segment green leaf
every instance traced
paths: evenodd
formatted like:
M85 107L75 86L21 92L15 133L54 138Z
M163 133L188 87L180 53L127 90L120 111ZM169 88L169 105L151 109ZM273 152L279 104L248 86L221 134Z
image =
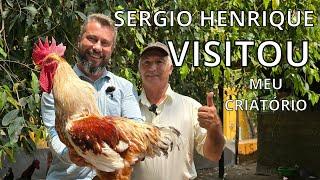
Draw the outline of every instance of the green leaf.
M2 168L3 167L2 160L3 151L4 150L0 149L0 168Z
M31 17L32 16L28 16L26 20L27 27L33 26L32 25L34 21L33 18L33 16Z
M270 0L263 0L264 8L267 9L269 4Z
M18 140L18 135L20 134L21 130L20 128L20 131L19 131L14 124L10 124L8 128L8 132L9 138L12 143L16 143Z
M25 107L25 106L27 103L27 98L25 97L23 97L19 99L19 103L21 107Z
M213 78L215 83L219 82L221 76L221 72L220 67L213 67L215 68L211 68L211 72L213 73Z
M13 122L14 119L17 118L19 111L18 109L13 109L15 110L12 110L5 115L2 120L2 125L5 126L6 126Z
M272 0L272 9L275 10L279 7L280 2L279 1L281 0Z
M21 135L21 129L22 131L24 121L25 121L23 117L17 117L13 122L13 123L9 125L8 129L8 133L10 140L14 143L16 143L18 140L20 133Z
M10 21L9 31L8 29L9 33L10 32L14 25L15 25L17 20L19 19L20 15L16 15L13 20Z
M0 47L0 54L4 57L2 58L6 58L7 57L7 53L3 50L4 49Z
M40 137L42 138L46 138L47 136L47 130L43 125L40 129L41 131L40 132L42 133Z
M305 83L305 87L304 90L308 91L309 89L309 85L306 81Z
M123 11L124 9L124 7L120 5L119 5L115 7L115 10L118 11Z
M313 77L314 77L317 82L319 82L320 81L319 72L317 70L313 69L311 69L310 72Z
M141 34L137 31L136 32L136 37L140 43L145 44L144 40Z
M131 59L133 59L134 58L133 53L131 50L125 49L128 57Z
M9 86L4 84L2 87L3 87L3 88L6 92L10 92L11 91L9 87Z
M307 82L310 84L312 84L314 77L312 75L308 75L307 78Z
M36 107L35 102L35 100L33 96L29 96L27 99L28 107L30 111L34 111Z
M125 68L124 75L125 73L125 78L129 80L132 79L132 73L131 73L129 68Z
M0 110L2 110L2 109L5 105L7 101L7 97L6 92L1 92L0 95L1 93L0 100Z
M16 126L23 125L23 124L25 121L24 117L18 116L20 117L15 118L14 123Z
M34 99L36 104L40 103L40 95L39 94L35 94Z
M210 62L212 62L213 61L211 57L206 54L208 53L202 53L204 56L205 61Z
M15 162L14 154L13 149L12 149L8 147L4 146L3 149L5 152L10 162L13 163Z
M87 18L87 16L83 13L79 11L75 11L75 12L84 22Z
M225 69L225 71L224 76L227 82L230 82L231 74L231 72L230 68L229 68ZM234 80L235 82L235 79Z
M29 12L33 18L38 12L38 10L33 6L35 5L30 5L21 9L26 9L28 12L29 10Z
M10 96L8 96L7 99L7 101L13 105L16 109L19 109L19 105L20 105L18 101L12 97Z
M184 63L182 67L180 69L181 80L184 80L189 73L190 71L190 69L187 64L188 63Z
M145 4L148 10L150 7L150 5L149 0L144 0Z
M298 61L299 59L299 62L302 58L301 57L301 53L300 52L296 52L296 54L295 54L297 58Z
M36 150L36 145L33 140L29 139L31 138L26 138L24 136L22 141L23 145L28 152L34 152L32 151Z
M32 74L31 86L33 94L38 94L40 92L39 89L39 82L37 77L33 71L32 73L31 76Z
M48 8L47 6L46 17L50 17L52 14L52 10L49 6Z
M316 92L310 91L308 93L308 98L311 102L313 106L314 105L319 101L319 97L320 95L315 93Z

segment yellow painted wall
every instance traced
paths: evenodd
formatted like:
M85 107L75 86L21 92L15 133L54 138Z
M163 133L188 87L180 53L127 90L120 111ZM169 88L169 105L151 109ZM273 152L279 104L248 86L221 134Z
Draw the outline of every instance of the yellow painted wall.
M223 107L224 119L223 118L224 127L223 125L224 130L224 134L227 140L233 140L235 139L236 131L236 121L237 113L235 110L229 111L227 111L225 107ZM250 137L250 128L249 124L245 111L243 111L239 110L239 138L240 140L245 139L249 139ZM224 99L224 105L226 101L230 99L235 100L237 92L234 88L225 88ZM233 107L234 103L235 102L230 102L228 103L229 107Z

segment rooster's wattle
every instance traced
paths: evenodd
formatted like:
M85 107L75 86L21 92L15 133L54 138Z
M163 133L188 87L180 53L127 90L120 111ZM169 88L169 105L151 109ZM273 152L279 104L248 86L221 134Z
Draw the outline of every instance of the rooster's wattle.
M35 64L41 68L39 81L42 91L53 93L56 117L55 124L60 140L70 149L68 150L75 152L87 162L87 165L96 169L99 177L102 179L130 179L132 167L139 159L143 159L145 156L154 157L162 154L167 155L168 151L174 147L178 142L180 133L175 129L171 127L157 127L149 124L141 123L121 117L103 116L100 112L96 102L96 91L92 85L87 82L81 80L75 73L71 67L63 57L66 47L61 44L57 45L52 37L52 43L48 43L48 38L43 44L40 39L33 50L32 57Z

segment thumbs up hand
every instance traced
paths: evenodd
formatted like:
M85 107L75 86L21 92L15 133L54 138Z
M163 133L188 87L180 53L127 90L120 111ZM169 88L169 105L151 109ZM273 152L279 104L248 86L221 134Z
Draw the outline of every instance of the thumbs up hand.
M208 94L207 92L207 106L210 107L214 106L213 99L214 92L213 94L213 92L209 92Z
M204 128L208 130L213 128L216 129L217 129L217 127L221 128L221 122L219 116L218 116L216 108L213 101L213 92L209 92L211 93L207 93L207 105L205 106L203 106L198 109L198 119L200 127Z

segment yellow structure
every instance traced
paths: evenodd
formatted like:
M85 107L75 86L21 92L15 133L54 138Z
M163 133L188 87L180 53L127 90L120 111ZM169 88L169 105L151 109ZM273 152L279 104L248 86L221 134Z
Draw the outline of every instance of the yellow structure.
M233 140L235 139L236 131L236 127L237 111L235 110L228 111L224 106L223 110L224 116L224 134L227 140ZM251 134L250 129L250 127L247 116L245 111L238 110L239 122L239 140L248 139L249 139ZM236 92L235 88L225 88L224 91L225 91L224 96L224 105L227 100L235 100L237 92ZM233 107L234 105L234 101L228 103L229 107Z
M254 153L257 149L257 139L255 138L256 139L251 139L243 140L239 141L238 148L238 153L242 155L246 155Z
M251 154L257 150L257 139L251 139L252 137L252 133L250 127L249 121L245 111L238 110L238 112L235 110L228 111L224 106L223 111L224 115L223 124L223 128L224 134L227 140L235 140L236 136L236 125L237 117L239 120L239 136L238 153L244 155L246 155ZM237 93L235 89L236 88L231 88L227 87L229 88L224 88L224 105L227 100L235 100L236 98ZM234 107L234 101L228 103L229 107Z

